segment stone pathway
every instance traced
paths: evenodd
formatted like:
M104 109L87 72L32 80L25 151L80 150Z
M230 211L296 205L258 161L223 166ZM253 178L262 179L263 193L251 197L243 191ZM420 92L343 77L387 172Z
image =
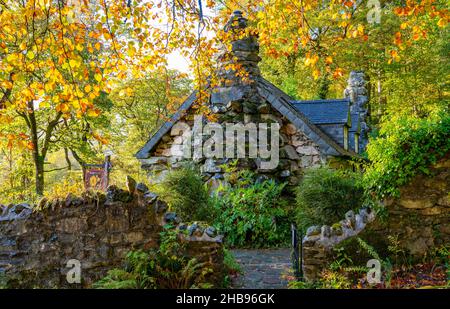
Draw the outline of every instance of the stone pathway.
M233 288L254 289L280 289L287 288L287 280L281 278L283 274L287 274L291 267L290 256L290 249L256 249L252 250L242 249L237 250L231 250L237 261L241 266L243 273L235 278L233 280Z

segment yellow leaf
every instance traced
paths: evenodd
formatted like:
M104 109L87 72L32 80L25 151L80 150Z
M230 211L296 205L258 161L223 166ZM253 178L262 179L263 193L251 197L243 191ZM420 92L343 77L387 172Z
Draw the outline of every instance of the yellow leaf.
M319 78L320 76L320 71L317 69L316 68L313 72L313 77L315 80Z
M31 60L35 58L35 54L31 51L30 50L27 54L27 58Z
M442 18L440 19L439 19L438 23L437 23L439 27L445 27L447 25L447 21L446 18Z
M96 109L90 109L87 111L87 115L90 117L98 117L100 113L100 110Z
M73 68L75 68L79 66L79 62L78 61L74 59L70 59L69 61L69 65Z
M84 89L86 93L87 93L91 92L92 88L90 85L86 85Z
M55 84L53 83L48 83L46 84L45 85L45 90L48 92L50 92L54 90L55 88Z
M18 58L16 54L9 54L6 58L7 61L11 63L12 62L14 62Z
M57 112L60 112L65 113L69 111L70 109L68 105L64 103L57 105L55 109L56 109Z
M101 82L102 80L102 75L98 73L94 75L94 77L97 82Z

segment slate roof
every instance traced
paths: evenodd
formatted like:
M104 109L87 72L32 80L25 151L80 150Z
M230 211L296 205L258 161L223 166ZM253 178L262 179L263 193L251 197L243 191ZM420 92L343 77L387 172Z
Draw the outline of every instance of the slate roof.
M321 125L328 124L346 124L348 121L349 109L350 101L347 99L335 99L331 100L321 100L299 101L292 101L291 103L294 107L296 109L303 113L313 124Z
M292 98L264 78L260 78L258 82L258 90L260 95L271 104L273 108L279 112L284 116L307 136L317 144L318 144L320 149L323 154L333 156L356 156L357 154L352 151L346 150L334 140L320 129L317 125L313 124L302 112L294 108Z
M318 144L323 154L333 156L356 156L357 154L352 151L346 150L334 140L320 129L312 120L299 109L295 107L295 101L281 90L263 78L258 78L258 94L271 104L273 108L283 115L300 130L304 132L311 140ZM163 136L169 132L172 127L194 103L196 98L196 92L193 92L181 106L177 112L172 116L170 120L163 124L159 129L141 149L134 155L139 159L145 159L149 157L151 152ZM347 99L341 100L322 100L325 101L336 101L337 108L340 110L340 106L347 106L345 120L341 123L346 123L348 119L348 112L349 108ZM339 111L339 121L343 121L343 117Z

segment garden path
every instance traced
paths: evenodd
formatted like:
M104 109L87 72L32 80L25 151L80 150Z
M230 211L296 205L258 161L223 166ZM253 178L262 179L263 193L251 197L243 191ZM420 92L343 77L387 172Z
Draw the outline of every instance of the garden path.
M242 273L233 279L233 288L256 289L278 289L287 288L287 281L283 276L288 274L291 268L290 255L290 249L241 249L237 250L231 250L237 262L241 265Z

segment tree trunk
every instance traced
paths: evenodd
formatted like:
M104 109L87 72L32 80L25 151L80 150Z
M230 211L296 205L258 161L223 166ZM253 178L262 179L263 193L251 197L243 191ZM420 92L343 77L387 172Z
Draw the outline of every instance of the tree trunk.
M33 162L35 166L35 191L37 195L42 196L44 191L44 163L49 146L51 136L55 128L58 124L62 115L61 111L57 113L55 119L49 122L47 127L45 131L45 136L43 140L43 145L40 151L39 142L38 128L37 124L33 101L29 101L28 104L28 111L18 114L24 118L30 131L31 140L33 144L33 149L32 154Z
M69 157L68 149L65 146L64 151L65 155L65 159L68 165L68 171L71 171L72 169L72 164Z
M31 138L33 145L32 157L35 168L35 191L37 195L42 196L44 191L44 158L40 155L39 150L38 135L37 128L37 124L34 112L34 109L32 109L28 116L30 124L30 128Z
M36 193L37 195L42 196L44 192L44 161L40 156L37 161L36 159L35 162L35 185Z
M70 150L74 158L78 163L81 167L82 168L83 180L83 184L85 181L85 172L86 166L84 161L78 154L74 149L70 148Z

